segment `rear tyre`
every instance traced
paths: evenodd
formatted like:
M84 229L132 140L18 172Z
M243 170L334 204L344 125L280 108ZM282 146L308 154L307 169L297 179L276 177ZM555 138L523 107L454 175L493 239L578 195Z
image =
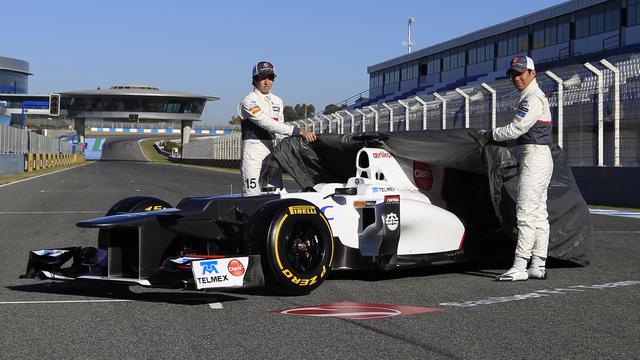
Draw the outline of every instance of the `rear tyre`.
M269 202L262 207L256 214L254 225L249 228L249 238L256 244L263 244L261 253L263 270L267 290L287 295L304 295L316 289L329 275L333 261L334 243L332 232L329 224L326 218L316 206L306 201L298 199L288 199Z

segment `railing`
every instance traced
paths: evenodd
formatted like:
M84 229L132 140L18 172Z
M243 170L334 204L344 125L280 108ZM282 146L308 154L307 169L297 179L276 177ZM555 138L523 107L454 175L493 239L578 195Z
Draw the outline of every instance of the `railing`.
M554 140L565 150L570 166L640 166L640 131L640 82L625 83L625 79L637 79L640 74L640 57L636 54L614 62L619 66L618 99L610 94L616 90L616 81L610 70L599 63L593 62L601 71L602 78L598 81L597 76L581 64L573 64L551 70L562 82L563 91L559 93L556 81L542 71L538 72L537 78L541 89L546 92L554 119ZM512 119L519 100L519 93L506 78L487 84L472 85L441 93L432 93L384 103L375 104L354 110L341 110L330 116L319 116L292 122L297 126L320 133L345 133L365 131L381 131L432 130L456 128L470 128L487 129L508 124ZM207 151L197 153L205 158L240 159L240 134L235 134L205 141L208 145L198 143L199 147L209 147ZM188 144L182 157L189 157L188 148L196 145ZM623 122L612 114L622 114Z

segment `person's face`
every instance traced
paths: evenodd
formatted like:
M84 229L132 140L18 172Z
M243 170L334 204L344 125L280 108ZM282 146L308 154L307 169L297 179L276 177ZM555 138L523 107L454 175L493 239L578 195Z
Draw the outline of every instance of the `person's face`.
M275 77L273 74L271 74L264 77L258 78L254 81L255 88L256 87L262 94L267 94L271 91Z
M526 69L524 72L520 73L513 71L510 72L510 77L512 82L517 89L521 91L525 89L533 80L535 77L535 70Z

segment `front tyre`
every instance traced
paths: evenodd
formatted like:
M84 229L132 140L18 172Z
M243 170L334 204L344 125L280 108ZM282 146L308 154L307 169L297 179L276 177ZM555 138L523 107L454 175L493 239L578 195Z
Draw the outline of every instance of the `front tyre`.
M266 204L264 211L259 211L263 220L270 217L271 221L263 221L264 227L264 232L267 236L262 253L262 261L267 289L273 291L288 295L303 295L315 290L328 276L332 265L334 249L334 242L332 233L329 223L318 207L306 201L297 199L289 199Z

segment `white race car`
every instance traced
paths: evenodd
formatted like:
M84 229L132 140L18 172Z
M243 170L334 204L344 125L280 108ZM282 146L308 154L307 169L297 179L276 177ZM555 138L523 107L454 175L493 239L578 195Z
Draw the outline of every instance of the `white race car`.
M465 228L457 216L433 203L415 183L441 181L441 175L425 166L406 169L399 164L391 153L379 148L364 147L357 154L356 174L345 183L321 183L304 192L271 191L257 196L236 195L186 198L174 207L159 199L139 196L124 199L114 205L104 217L78 222L78 227L99 228L98 246L94 247L73 247L31 251L26 276L60 280L106 281L149 286L215 290L230 288L263 286L277 292L296 295L308 293L321 285L332 270L349 269L381 269L386 270L456 261L462 253Z

